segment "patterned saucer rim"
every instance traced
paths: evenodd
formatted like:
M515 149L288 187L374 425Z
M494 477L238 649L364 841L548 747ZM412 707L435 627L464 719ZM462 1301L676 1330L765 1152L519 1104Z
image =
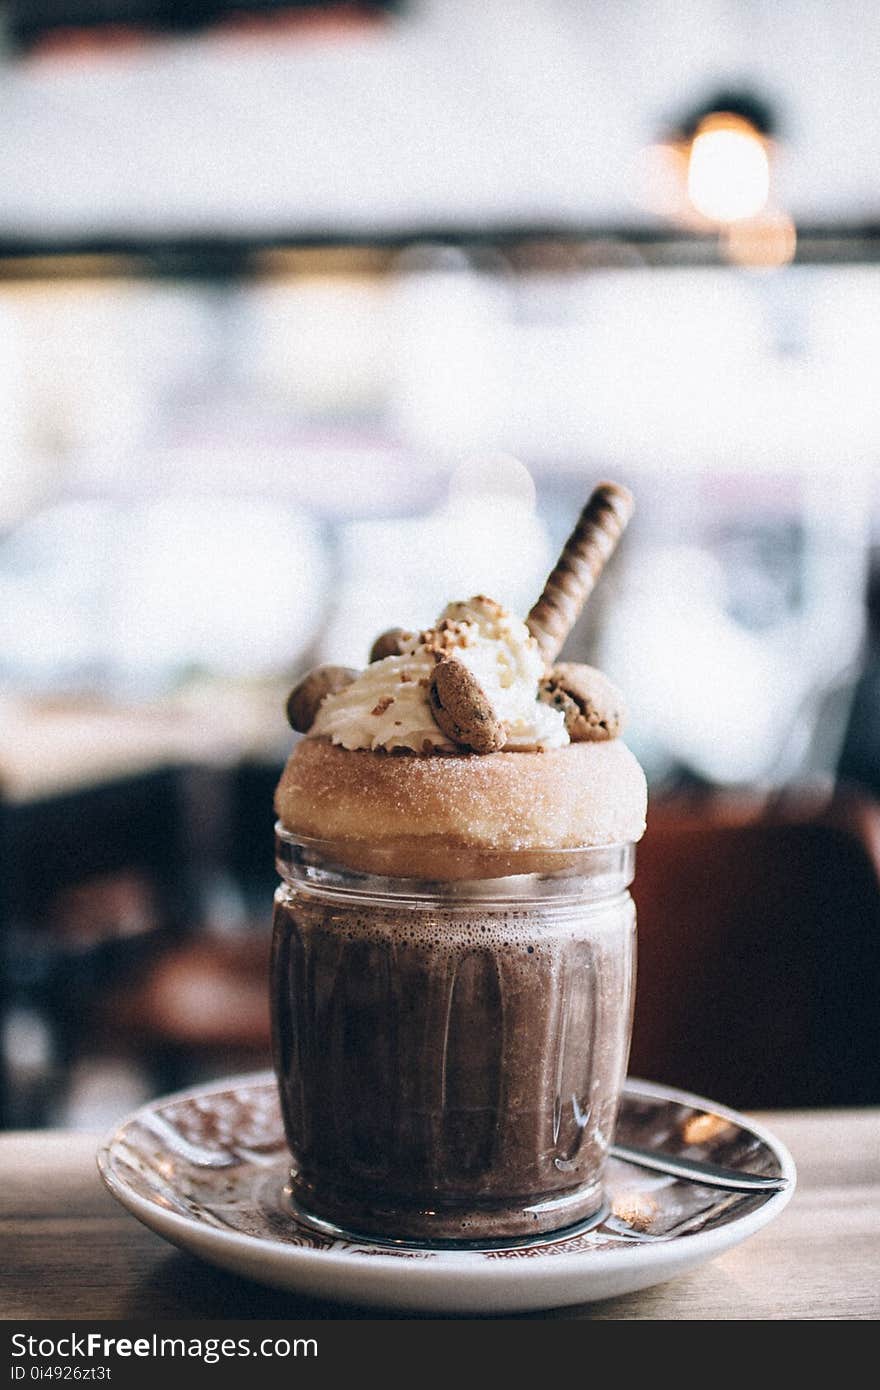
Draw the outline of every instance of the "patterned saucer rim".
M794 1195L797 1174L794 1160L784 1144L764 1125L731 1108L684 1090L629 1077L625 1085L626 1097L681 1105L725 1120L754 1137L769 1150L788 1186L763 1197L759 1205L712 1228L676 1233L655 1243L631 1243L603 1249L577 1248L559 1251L565 1258L473 1260L480 1250L423 1248L433 1259L401 1259L401 1251L373 1244L365 1261L362 1250L373 1243L366 1239L357 1241L360 1249L293 1245L272 1237L219 1228L167 1208L137 1192L120 1171L116 1160L127 1129L175 1102L225 1096L247 1088L276 1086L272 1072L264 1071L212 1081L154 1099L122 1119L96 1150L97 1170L110 1193L139 1221L173 1244L215 1264L278 1287L345 1301L395 1306L397 1284L411 1289L398 1306L442 1309L455 1306L455 1286L465 1277L469 1295L497 1293L494 1307L540 1308L607 1297L613 1293L647 1287L712 1258L752 1235L779 1215ZM558 1291L562 1267L576 1295L549 1301L539 1295L542 1283ZM338 1292L328 1291L325 1277L317 1294L312 1276L332 1265L344 1288ZM542 1254L548 1242L546 1236L521 1246L516 1254ZM412 1280L428 1282L439 1297L417 1295ZM380 1293L370 1287L366 1269L383 1279ZM531 1296L520 1294L526 1265ZM622 1266L637 1266L625 1277ZM588 1283L576 1291L579 1276ZM262 1264L268 1256L273 1267Z

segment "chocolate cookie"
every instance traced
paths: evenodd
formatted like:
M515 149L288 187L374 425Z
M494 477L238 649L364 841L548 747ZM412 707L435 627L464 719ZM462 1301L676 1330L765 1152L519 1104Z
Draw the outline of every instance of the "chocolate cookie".
M559 663L540 681L539 700L563 712L567 731L572 741L604 741L616 738L621 731L624 718L622 698L618 690L602 672L588 665L572 663Z
M390 629L382 633L374 642L370 651L369 658L370 664L394 655L400 655L402 651L402 645L412 639L413 633L398 627Z
M440 660L434 670L429 689L429 697L432 713L442 732L453 741L478 753L484 754L501 750L507 738L507 728L497 716L491 702L474 675L461 661L451 657Z
M294 730L301 733L308 733L313 723L322 702L329 694L334 694L350 685L361 674L354 669L333 665L326 665L312 669L291 692L287 700L286 709L288 721Z

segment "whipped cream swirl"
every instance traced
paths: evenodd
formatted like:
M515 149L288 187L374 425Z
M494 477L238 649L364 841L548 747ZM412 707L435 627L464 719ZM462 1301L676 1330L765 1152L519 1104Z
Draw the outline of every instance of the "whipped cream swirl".
M438 659L452 655L473 673L507 730L506 749L534 750L560 747L570 742L562 712L538 701L538 684L544 672L544 663L537 644L525 624L492 600L481 596L447 605L434 627L411 637L400 654L372 663L350 686L324 699L308 736L325 737L349 750L392 750L396 748L422 753L461 751L435 723L429 700L430 681Z

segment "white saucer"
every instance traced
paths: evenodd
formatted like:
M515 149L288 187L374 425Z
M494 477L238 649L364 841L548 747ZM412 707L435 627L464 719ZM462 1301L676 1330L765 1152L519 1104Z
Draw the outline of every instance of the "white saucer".
M295 1216L284 1193L289 1162L271 1073L217 1082L152 1102L121 1123L97 1152L99 1171L110 1192L143 1223L173 1243L214 1264L269 1285L324 1299L417 1312L485 1314L537 1310L600 1300L657 1284L708 1260L751 1235L783 1210L794 1191L795 1167L786 1149L765 1129L737 1113L686 1093L640 1081L628 1081L616 1134L619 1141L704 1159L727 1167L786 1176L788 1188L769 1194L735 1194L659 1176L617 1161L609 1162L606 1179L608 1214L589 1230L490 1249L395 1248L367 1240L322 1235Z

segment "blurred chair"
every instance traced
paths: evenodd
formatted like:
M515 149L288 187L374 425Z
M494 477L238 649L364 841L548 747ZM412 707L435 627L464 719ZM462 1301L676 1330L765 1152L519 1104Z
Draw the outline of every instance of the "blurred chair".
M880 1102L880 804L853 791L841 793L825 808L789 801L770 809L710 799L699 805L658 802L649 814L649 828L639 850L634 894L639 911L639 967L631 1072L746 1108L866 1104Z
M28 800L0 801L0 956L4 983L0 1009L0 1070L5 1074L0 1124L37 1126L50 1120L71 1064L91 1031L97 1003L123 980L140 969L165 940L177 938L195 918L196 909L180 810L180 774L175 768L160 769ZM31 1057L14 1056L24 1039Z
M246 760L228 769L190 769L186 778L190 848L200 872L202 906L197 928L185 942L171 943L139 975L106 994L95 1021L104 1045L112 1051L133 1051L157 1092L169 1091L208 1077L270 1066L268 973L273 897L278 880L274 864L273 795L282 765L258 760ZM236 892L237 919L212 912L210 885L205 882L205 869L224 874ZM213 817L218 824L205 825Z
M268 989L271 905L270 897L264 921L254 923L227 941L205 934L160 953L141 974L107 993L95 1015L95 1029L105 1051L132 1055L149 1076L153 1092L165 1093L210 1077L257 1070L271 1065L269 1034L269 994Z

